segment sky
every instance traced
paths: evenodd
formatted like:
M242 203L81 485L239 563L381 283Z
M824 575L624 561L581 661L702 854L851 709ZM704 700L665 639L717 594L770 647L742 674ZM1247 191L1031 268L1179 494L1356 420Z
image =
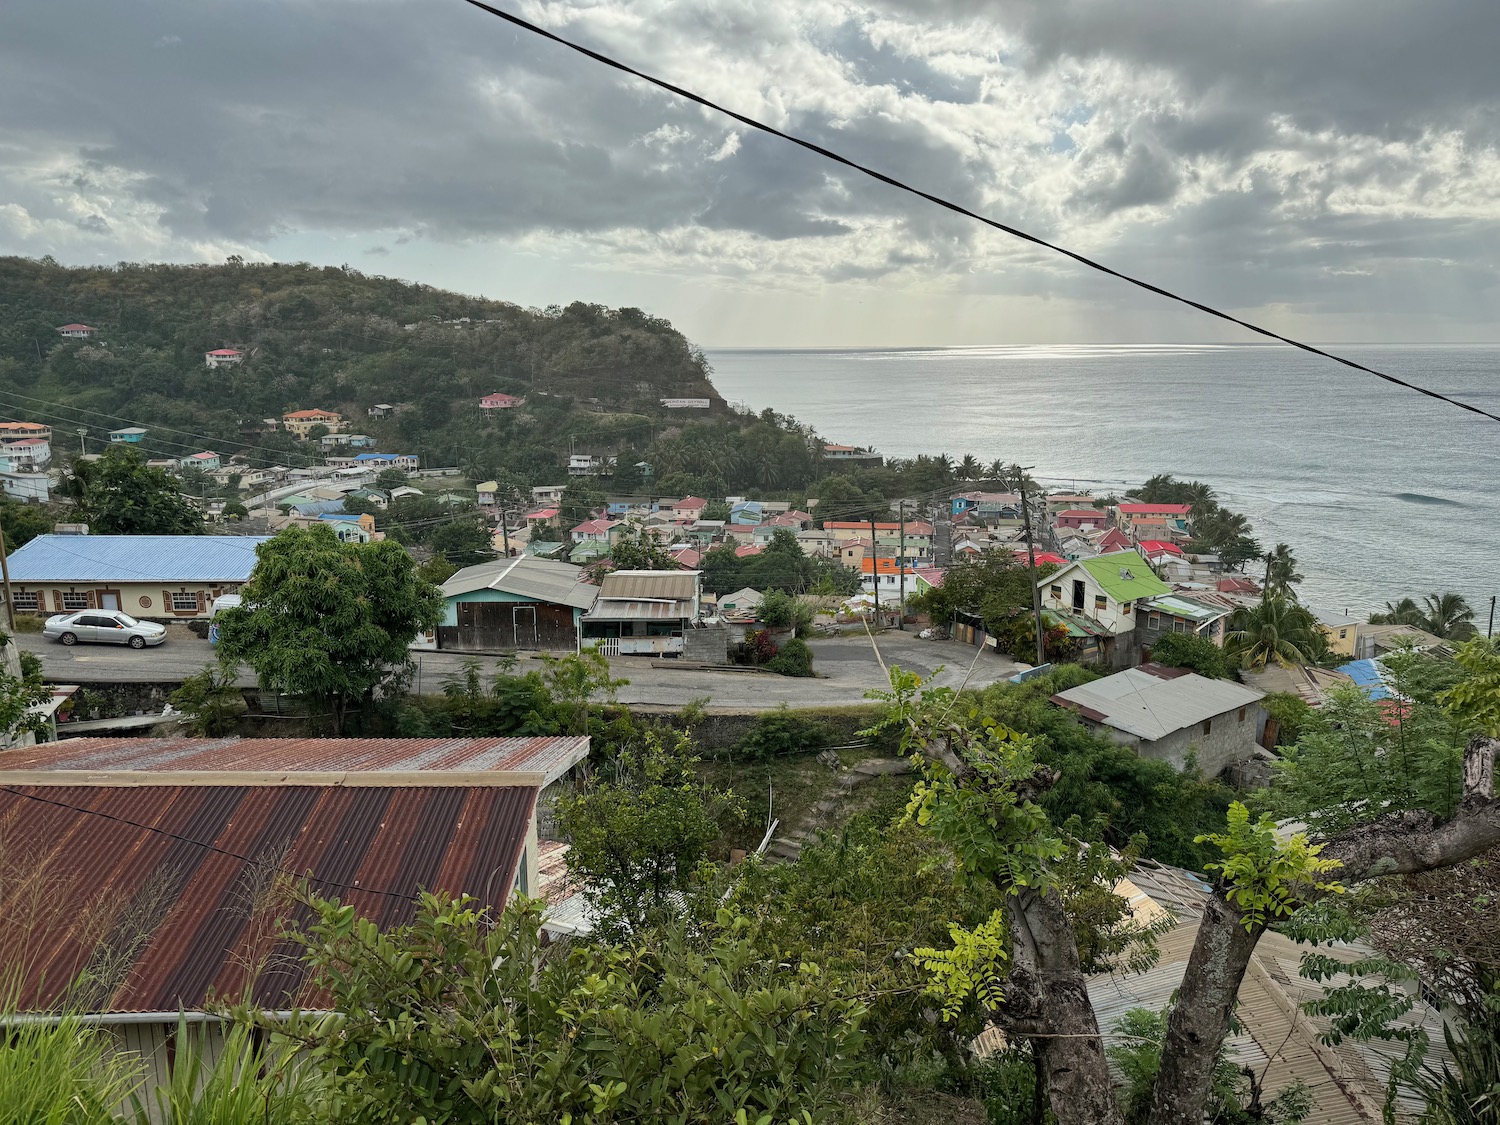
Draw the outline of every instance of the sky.
M78 263L250 260L328 263L540 307L580 300L648 308L706 347L1216 341L1250 338L685 102L452 0L5 0L0 15L0 252ZM1500 340L1500 18L1485 0L868 0L496 0L502 6L632 65L1007 223L1288 333L1319 341L1464 343Z

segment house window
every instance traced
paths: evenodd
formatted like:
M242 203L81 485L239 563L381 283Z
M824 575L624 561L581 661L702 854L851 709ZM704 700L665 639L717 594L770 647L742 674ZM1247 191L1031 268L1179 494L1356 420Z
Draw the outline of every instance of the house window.
M1124 614L1130 614L1132 610L1132 606L1131 603L1123 603L1120 611Z
M1238 712L1238 721L1243 722L1247 716L1247 707L1241 707Z
M1339 634L1340 639L1342 640L1347 638L1347 629L1340 629Z
M1155 612L1151 612L1149 619L1149 628L1156 629L1160 627L1160 615Z
M1094 608L1096 612L1104 612L1107 607L1107 600L1106 596L1100 595L1096 595L1094 599Z
M90 608L88 593L64 592L61 596L63 611L76 611Z
M13 598L14 608L21 611L39 611L40 607L39 593L33 592L23 592L19 591L14 593Z
M1203 735L1207 735L1211 733L1212 725L1212 719L1207 719L1203 721L1201 730Z
M170 609L174 612L197 612L199 607L198 593L194 592L172 592Z
M1053 598L1060 599L1062 595L1062 586L1054 584L1050 586L1050 591Z

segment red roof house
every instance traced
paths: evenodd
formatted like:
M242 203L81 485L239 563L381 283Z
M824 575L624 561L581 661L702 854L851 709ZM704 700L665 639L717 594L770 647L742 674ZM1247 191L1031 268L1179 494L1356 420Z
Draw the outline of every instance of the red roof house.
M522 406L525 402L524 398L499 392L495 392L484 396L479 400L480 409L510 409Z

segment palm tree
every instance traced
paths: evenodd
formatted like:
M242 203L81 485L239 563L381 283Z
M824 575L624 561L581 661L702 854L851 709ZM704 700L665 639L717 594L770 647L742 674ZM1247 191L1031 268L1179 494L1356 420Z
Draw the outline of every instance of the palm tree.
M1182 486L1182 494L1194 517L1205 517L1217 510L1218 506L1213 489L1204 482L1192 481Z
M996 459L990 463L986 470L986 475L988 479L995 480L1003 480L1008 472L1009 464L1002 459Z
M983 467L974 455L965 453L955 470L955 474L960 480L971 481L978 479L982 473Z
M1425 612L1421 614L1419 622L1422 628L1436 636L1444 639L1467 640L1478 632L1473 624L1474 612L1463 597L1455 593L1434 594L1424 596Z
M1424 627L1424 620L1421 610L1411 597L1404 597L1394 604L1388 601L1384 611L1372 614L1369 620L1371 624L1397 624Z
M1326 641L1311 613L1292 599L1273 595L1254 607L1239 609L1232 618L1225 646L1244 668L1265 668L1271 661L1284 667L1314 662L1326 647Z
M1289 545L1279 542L1273 551L1266 556L1267 566L1264 596L1285 596L1295 600L1296 595L1292 587L1302 582L1303 576L1296 572L1296 560Z

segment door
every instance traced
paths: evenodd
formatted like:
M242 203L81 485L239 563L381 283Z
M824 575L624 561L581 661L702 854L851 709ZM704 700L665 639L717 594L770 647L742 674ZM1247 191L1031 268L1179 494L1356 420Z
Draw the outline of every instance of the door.
M117 611L120 609L119 594L113 591L97 591L97 603L99 609Z
M539 644L537 607L533 605L516 605L512 611L512 623L514 643L519 648L539 648Z
M100 619L95 615L86 613L74 619L71 630L81 642L94 642L103 639L100 635L104 630L100 628Z
M1083 612L1085 604L1085 585L1084 581L1076 579L1072 581L1072 607L1075 612Z
M112 615L99 615L94 619L96 626L96 640L106 643L121 644L128 644L128 632L122 623Z

